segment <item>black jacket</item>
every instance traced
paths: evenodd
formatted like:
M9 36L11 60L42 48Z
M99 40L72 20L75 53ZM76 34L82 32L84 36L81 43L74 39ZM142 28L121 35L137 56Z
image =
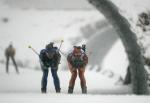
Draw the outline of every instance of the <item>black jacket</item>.
M46 67L51 67L49 66L57 67L60 62L61 56L57 48L55 47L47 49L45 49L41 50L39 57L40 59ZM52 58L50 60L48 57L46 54L46 53L50 53L53 52L54 54Z

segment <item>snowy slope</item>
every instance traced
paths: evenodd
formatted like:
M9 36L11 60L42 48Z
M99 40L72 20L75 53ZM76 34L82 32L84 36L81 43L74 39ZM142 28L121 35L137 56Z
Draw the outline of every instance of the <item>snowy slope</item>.
M99 13L95 11L66 11L62 10L58 11L44 11L32 10L6 9L1 9L0 12L0 20L1 18L0 25L0 38L4 38L0 40L0 47L4 50L9 43L11 41L12 41L17 50L17 53L16 58L17 58L23 61L28 60L29 60L31 64L39 64L38 59L34 53L27 48L29 44L30 45L33 46L39 53L41 49L45 47L45 45L51 41L53 41L56 43L56 47L60 45L60 40L63 39L64 41L62 48L63 48L62 51L66 52L73 46L71 43L71 38L74 39L72 38L80 37L81 39L80 27L84 25L92 19L90 18L102 18L100 14L98 17ZM4 18L8 18L8 22L5 23L3 20ZM1 51L0 54L3 58L4 60L4 55L3 57L4 52ZM84 40L81 41L84 42ZM88 14L90 13L91 15Z
M73 38L79 38L74 40L78 40L74 42L79 42L78 39L82 43L86 43L89 39L88 43L91 44L90 40L95 37L93 35L92 37L87 39L83 39L82 34L81 36L80 28L87 24L91 23L91 24L97 20L99 20L103 19L102 15L99 14L99 12L93 10L91 11L66 11L62 10L58 11L41 11L33 9L24 10L20 9L12 9L5 7L7 8L1 8L0 11L0 19L1 17L0 26L0 38L2 38L0 42L1 43L0 47L4 50L7 45L8 45L10 41L13 41L15 48L16 46L17 52L17 56L16 58L30 63L29 65L34 67L36 63L39 67L38 57L27 48L28 45L31 45L39 52L45 45L47 43L50 41L56 41L56 45L59 46L60 40L64 38L65 41L62 47L64 52L69 52L68 48L70 49L72 46L71 42L75 39ZM128 65L123 46L122 46L121 42L119 42L115 44L120 46L114 46L110 51L103 62L104 64L101 68L105 69L109 69L114 72L124 77L126 69L127 65ZM115 0L114 3L119 6L120 10L120 12L124 15L125 15L132 25L133 29L137 31L135 26L137 18L138 13L148 8L148 6L149 0L144 0L141 4L141 0L136 0L131 2L127 1L128 2L123 3L119 0ZM1 50L0 55L4 60L4 55L3 57L4 52L2 51ZM98 34L103 34L103 29L102 31L98 31L97 35ZM2 21L6 18L9 20L6 22ZM147 41L146 46L147 46L149 39L148 40L146 36ZM63 61L65 61L65 58L63 58ZM112 60L113 57L116 60ZM95 56L94 54L90 56ZM149 52L146 54L149 55Z
M140 103L149 103L149 97L145 96L140 96L130 95L132 96L127 95L123 96L125 95L75 95L59 94L48 94L44 95L40 94L29 94L31 93L24 94L20 94L20 93L15 95L13 94L6 94L0 95L1 97L0 102L5 103L28 103L26 102L33 103L62 103L62 101L66 103L93 103L91 102L98 103L135 103L133 102Z
M97 72L86 71L85 76L87 80L88 93L87 97L86 95L80 95L81 93L80 82L78 77L77 79L74 91L74 95L67 95L68 84L70 77L70 72L68 71L63 71L60 69L58 73L61 83L61 89L62 93L57 95L58 94L55 94L53 82L51 75L52 74L49 75L48 82L48 93L45 95L40 93L40 85L41 81L42 73L41 71L38 71L26 69L20 69L20 73L19 75L15 73L14 67L11 66L10 69L10 73L8 74L6 74L4 68L6 68L2 65L0 65L1 70L0 71L0 84L1 82L0 89L0 102L5 103L9 103L11 100L11 103L26 102L31 102L32 100L32 103L36 102L40 102L39 103L43 100L46 102L51 101L55 101L55 103L59 102L63 100L67 102L71 101L76 102L76 97L80 98L82 99L78 102L85 101L89 101L85 98L89 98L89 100L93 100L96 99L95 103L96 102L98 102L100 96L93 96L99 94L97 95L103 94L101 95L108 94L132 94L132 91L130 86L115 85L116 80L108 78L107 76L103 76L103 74L95 73ZM7 97L8 99L5 98Z
M24 69L20 68L20 74L16 74L15 70L13 66L10 66L10 70L9 74L6 74L4 65L1 65L0 76L0 84L1 82L0 89L0 94L3 93L40 93L41 83L42 71L38 71L25 68ZM130 86L117 85L114 83L118 82L113 78L109 78L108 76L106 76L101 73L92 72L88 70L87 70L85 74L85 76L87 80L88 94L123 94L132 93L131 88ZM58 73L58 74L60 78L61 85L61 89L62 93L67 93L68 85L70 77L71 76L69 71L63 71L60 67ZM53 80L50 73L48 80L48 93L55 93L54 89ZM81 93L80 82L78 77L76 82L75 89L75 94L79 94Z
M1 70L0 71L0 84L1 82L0 89L0 102L3 103L18 103L22 102L25 103L29 102L34 103L40 103L42 102L47 103L51 102L58 103L63 102L61 101L68 103L77 103L75 102L82 103L84 102L89 103L93 102L96 103L100 103L98 102L107 103L117 103L115 102L122 103L134 103L132 102L141 103L149 103L149 97L145 96L125 95L118 95L121 94L132 94L132 91L130 86L115 85L114 83L114 79L111 79L107 77L103 76L103 74L95 73L97 72L86 71L86 75L88 90L88 94L86 95L81 95L81 89L79 83L79 78L77 78L76 84L73 95L68 95L67 93L68 83L70 75L70 71L65 71L59 70L59 72L58 72L61 82L61 87L62 93L58 94L55 93L51 75L49 75L48 82L48 93L46 94L41 94L40 91L40 82L42 74L42 73L43 72L39 71L24 69L20 69L20 73L19 75L15 74L14 68L11 65L9 75L5 74L4 67L3 65L0 65Z
M0 2L1 2L6 5L13 8L17 8L28 9L35 8L41 10L54 9L54 10L58 9L56 10L61 9L90 9L93 7L87 2L85 1L87 0L60 0L62 1L58 0L0 0Z
M108 54L104 59L103 64L103 66L102 66L104 70L107 69L105 70L109 70L113 72L117 75L121 75L124 79L126 72L126 71L128 64L128 59L125 52L124 48L121 41L119 39L117 42L116 40L115 46L113 46Z

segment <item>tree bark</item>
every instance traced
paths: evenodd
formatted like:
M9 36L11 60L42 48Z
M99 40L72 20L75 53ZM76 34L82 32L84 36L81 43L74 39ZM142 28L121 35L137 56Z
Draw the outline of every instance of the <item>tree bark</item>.
M129 22L120 14L118 9L116 5L115 5L109 0L88 0L92 5L105 16L107 20L111 23L118 33L119 37L120 37L125 48L125 50L127 54L129 60L129 64L131 68L131 78L133 89L133 93L136 94L148 94L147 79L147 77L146 72L144 68L144 64L140 49L139 45L137 43L137 38L134 32L132 31L131 31Z

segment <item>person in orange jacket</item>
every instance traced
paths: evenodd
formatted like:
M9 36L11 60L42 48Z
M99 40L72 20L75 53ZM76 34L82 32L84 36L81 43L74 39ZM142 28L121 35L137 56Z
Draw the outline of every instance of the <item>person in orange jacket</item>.
M80 79L80 83L83 95L84 94L88 93L87 92L86 80L84 75L85 71L85 68L88 62L88 58L86 54L82 49L80 46L74 46L74 48L72 52L67 56L68 66L71 73L71 78L69 83L68 92L70 94L74 93L73 92L74 87L76 78L77 78L77 71Z

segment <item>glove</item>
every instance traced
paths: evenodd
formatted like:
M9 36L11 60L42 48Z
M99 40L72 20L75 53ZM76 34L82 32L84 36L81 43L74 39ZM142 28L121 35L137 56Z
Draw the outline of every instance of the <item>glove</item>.
M51 66L47 63L44 63L44 66L49 67Z
M78 62L73 63L73 67L77 68L82 67L84 66L84 62L82 61Z
M40 59L40 62L41 66L47 67L47 69L50 65L48 63L44 62Z

